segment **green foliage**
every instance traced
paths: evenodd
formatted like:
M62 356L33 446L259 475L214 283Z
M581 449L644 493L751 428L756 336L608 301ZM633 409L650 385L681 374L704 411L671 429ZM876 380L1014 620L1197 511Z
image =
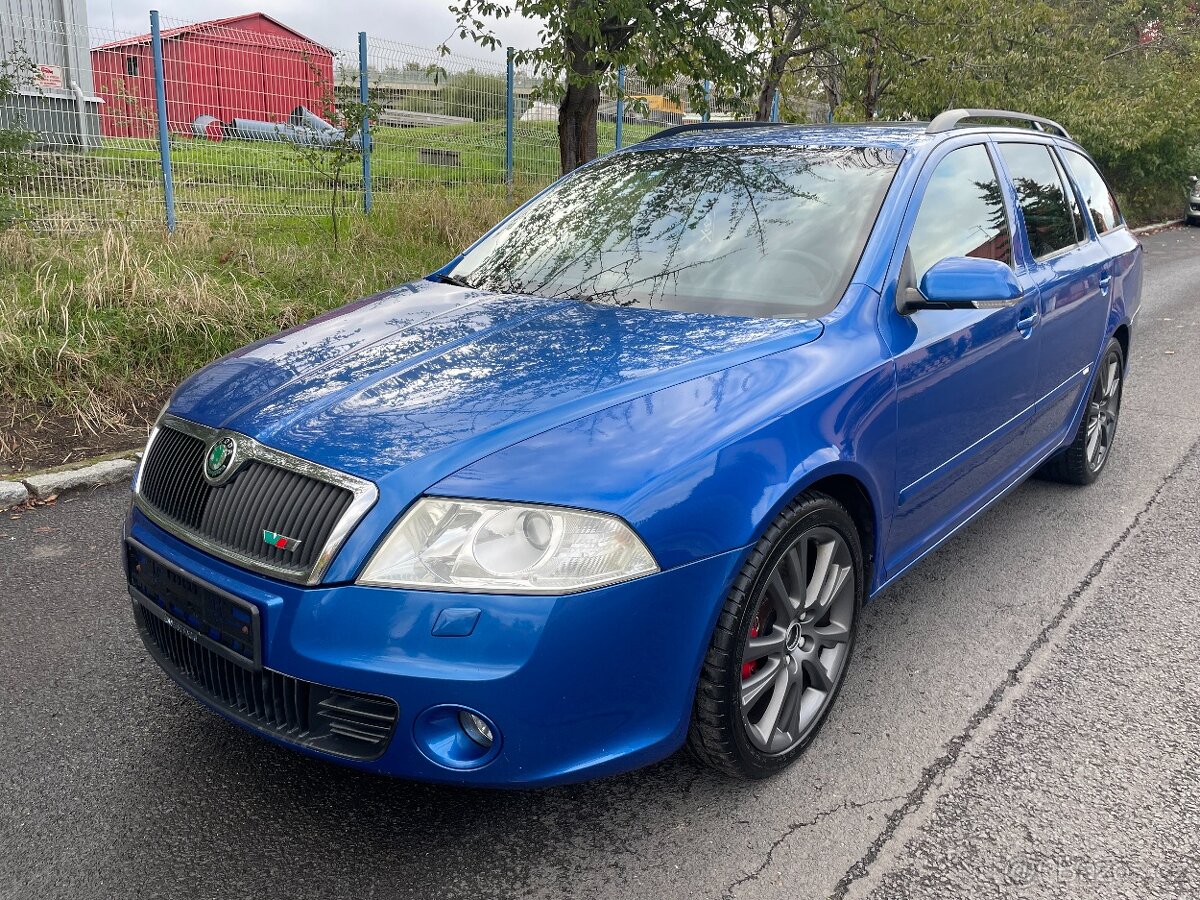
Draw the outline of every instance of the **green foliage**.
M505 118L506 113L506 79L502 77L467 72L453 75L448 78L440 94L444 114L477 119Z
M192 221L165 242L160 231L132 229L49 232L20 228L0 234L0 407L0 459L18 463L23 451L43 434L99 429L110 433L151 420L169 391L194 370L221 355L346 302L421 276L452 258L511 209L500 192L476 189L456 192L410 186L402 203L380 205L371 217L351 216L345 221L345 240L355 248L352 265L306 217L227 217L220 221Z
M1094 155L1116 188L1130 220L1178 216L1187 176L1196 171L1200 134L1200 78L1200 15L1194 0L951 0L873 0L836 4L767 2L760 27L760 54L792 54L784 86L795 94L823 90L840 119L928 119L949 107L985 107L1023 110L1057 119Z
M340 214L346 202L346 189L351 164L361 159L365 137L364 124L378 120L383 108L376 89L369 90L367 100L363 103L356 94L353 98L337 97L334 88L315 63L309 62L312 76L320 88L322 110L330 124L337 130L334 139L317 139L319 135L312 134L311 139L289 143L304 166L330 188L329 216L333 246L337 250L340 240Z
M706 107L701 82L708 78L735 97L752 87L744 51L756 21L751 0L459 0L449 8L456 17L458 34L495 50L502 44L487 22L516 14L543 21L538 48L516 51L515 63L528 66L549 81L566 74L566 90L559 109L560 162L564 174L596 156L596 116L602 83L611 84L616 68L623 65L650 84L667 84L681 77L691 79L690 97L695 109Z
M540 75L565 73L570 85L583 86L597 83L622 64L652 84L666 84L681 76L732 83L745 83L744 55L729 42L746 40L754 21L752 4L735 0L501 0L460 0L449 8L457 18L459 36L496 50L502 45L485 20L507 18L515 13L544 21L538 48L515 51L516 64L532 66ZM702 91L694 99L702 102Z
M857 5L831 0L757 0L758 29L750 65L758 87L756 119L767 120L775 93L786 82L793 95L811 97L821 82L821 76L842 49L852 46L857 38L853 26L853 13Z
M21 217L21 211L15 198L16 188L37 171L36 160L27 152L37 135L26 128L21 117L15 112L13 102L18 90L31 84L37 68L18 47L8 58L0 59L0 112L9 111L7 124L0 118L0 230L6 229Z

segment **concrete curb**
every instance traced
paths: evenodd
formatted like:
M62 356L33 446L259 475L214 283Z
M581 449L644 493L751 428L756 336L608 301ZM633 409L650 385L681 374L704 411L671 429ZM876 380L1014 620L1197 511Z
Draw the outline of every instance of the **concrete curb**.
M68 467L56 467L36 473L19 474L8 478L0 478L0 510L10 509L35 500L45 501L68 491L117 483L129 479L135 470L141 451L131 451L125 453L94 458Z
M6 509L20 505L26 502L29 496L28 490L23 483L14 481L0 481L0 510Z
M1137 228L1131 229L1132 233L1137 234L1142 234L1181 225L1186 221L1181 218L1179 219L1143 226Z

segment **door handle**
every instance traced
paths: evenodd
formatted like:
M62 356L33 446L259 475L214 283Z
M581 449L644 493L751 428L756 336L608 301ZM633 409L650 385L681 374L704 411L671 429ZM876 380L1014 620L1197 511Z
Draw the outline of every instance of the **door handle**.
M1111 273L1105 271L1100 274L1099 285L1102 293L1107 293L1111 284Z
M1036 309L1024 311L1021 318L1017 322L1017 329L1027 334L1037 322L1040 316Z

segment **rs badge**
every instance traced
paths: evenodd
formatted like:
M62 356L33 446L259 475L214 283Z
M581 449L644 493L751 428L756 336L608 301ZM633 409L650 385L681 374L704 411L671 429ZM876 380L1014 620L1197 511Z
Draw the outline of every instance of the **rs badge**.
M278 549L294 552L302 542L302 541L279 534L268 530L263 530L263 542Z

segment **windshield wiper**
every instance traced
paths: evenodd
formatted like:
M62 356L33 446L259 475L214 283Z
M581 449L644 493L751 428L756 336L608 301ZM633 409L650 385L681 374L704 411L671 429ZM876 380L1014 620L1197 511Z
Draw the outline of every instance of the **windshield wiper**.
M455 275L446 273L437 273L429 277L440 282L469 289L478 289L475 285Z

